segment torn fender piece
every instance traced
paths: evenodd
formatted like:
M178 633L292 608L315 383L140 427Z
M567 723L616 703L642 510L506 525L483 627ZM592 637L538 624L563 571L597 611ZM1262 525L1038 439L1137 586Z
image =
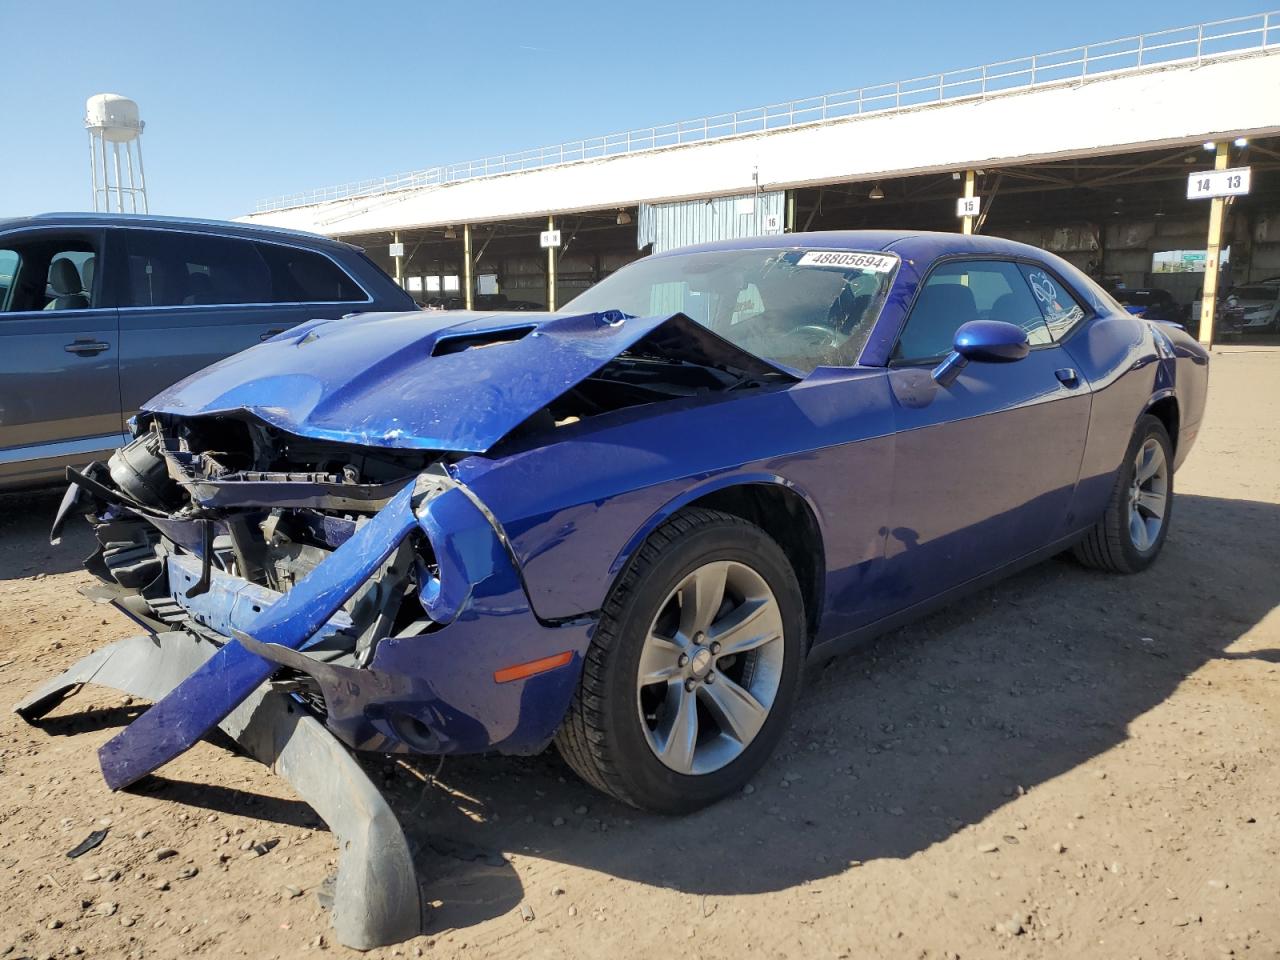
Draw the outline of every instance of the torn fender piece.
M184 752L221 721L277 669L277 665L254 654L233 639L134 722L99 749L99 760L107 785L114 790L126 787ZM302 648L375 571L416 525L412 500L417 484L407 487L282 598L262 612L245 631L262 641L293 649Z

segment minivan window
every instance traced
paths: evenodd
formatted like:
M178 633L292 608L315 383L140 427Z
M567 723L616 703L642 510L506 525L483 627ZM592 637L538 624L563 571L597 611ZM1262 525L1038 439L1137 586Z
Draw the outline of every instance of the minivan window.
M98 247L90 235L41 232L8 240L9 247L0 251L0 310L7 312L82 310L94 307L95 269Z
M15 250L0 249L0 311L8 310L8 303L20 262L20 257Z
M172 231L154 231L130 230L127 239L127 290L124 305L137 307L227 305L270 302L271 297L271 278L269 269L252 241Z

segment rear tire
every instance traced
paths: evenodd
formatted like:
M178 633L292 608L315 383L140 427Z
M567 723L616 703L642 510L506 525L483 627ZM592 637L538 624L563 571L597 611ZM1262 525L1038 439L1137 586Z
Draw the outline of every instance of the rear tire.
M623 802L655 813L678 814L701 808L741 788L766 761L783 732L799 691L806 645L803 600L797 579L781 548L760 529L739 517L696 507L679 512L648 537L611 590L586 656L580 686L555 740L562 757L586 782Z
M1173 502L1173 454L1171 441L1164 425L1157 417L1147 414L1139 420L1103 517L1074 548L1074 555L1083 565L1116 573L1129 574L1145 570L1158 557L1169 529Z

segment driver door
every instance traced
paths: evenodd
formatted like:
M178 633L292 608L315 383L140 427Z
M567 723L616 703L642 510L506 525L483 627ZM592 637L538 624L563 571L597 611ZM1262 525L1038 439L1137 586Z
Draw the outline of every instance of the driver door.
M925 280L898 340L889 373L896 437L889 532L886 543L885 594L890 608L909 607L1040 549L1066 533L1071 523L1068 512L1078 475L1088 424L1091 392L1064 350L1055 341L1021 268L1010 260L957 260L938 265ZM964 322L979 319L1003 320L1027 329L1032 351L1024 359L1009 363L970 362L945 388L932 379L930 370L950 352L955 332Z

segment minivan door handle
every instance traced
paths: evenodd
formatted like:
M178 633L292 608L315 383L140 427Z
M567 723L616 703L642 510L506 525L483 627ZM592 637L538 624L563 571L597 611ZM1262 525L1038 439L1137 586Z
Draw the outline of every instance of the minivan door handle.
M1077 371L1072 368L1061 368L1054 371L1055 375L1060 382L1069 387L1076 387L1079 383L1079 377Z
M285 328L272 328L261 334L259 339L264 342L283 332Z
M64 346L65 352L74 353L83 356L91 356L110 349L110 344L105 342L88 340L77 340Z

